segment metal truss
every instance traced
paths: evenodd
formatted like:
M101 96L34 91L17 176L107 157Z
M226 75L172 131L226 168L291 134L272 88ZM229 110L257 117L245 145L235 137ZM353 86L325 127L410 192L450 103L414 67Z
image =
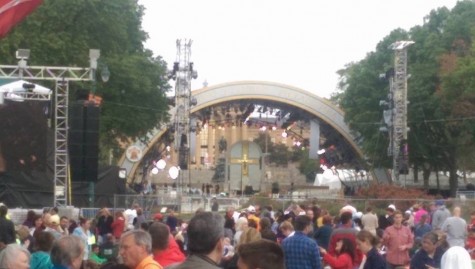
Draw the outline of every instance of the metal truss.
M15 79L22 78L28 80L56 80L81 81L90 81L94 80L94 70L90 68L70 67L63 67L41 66L27 66L21 67L21 60L19 65L0 65L0 78L10 78Z
M55 91L55 134L54 145L55 149L54 156L54 205L61 207L69 205L68 197L70 197L70 191L68 179L69 178L68 141L68 109L69 81L95 81L95 73L97 66L97 60L99 54L92 56L90 51L90 57L91 67L88 68L74 67L36 66L27 66L26 59L20 59L17 65L0 65L0 78L7 79L47 80L56 82ZM51 96L48 94L41 94L29 92L14 92L16 98L23 98L23 100L50 100ZM9 93L4 93L5 99L13 99L7 96Z
M415 42L410 41L399 41L394 43L389 47L395 51L394 75L390 89L393 101L392 126L392 145L393 167L393 180L399 180L400 170L404 165L407 167L408 158L407 145L407 136L409 129L407 125L407 48Z
M190 60L191 52L191 47L192 41L184 39L176 41L177 51L176 61L173 68L170 72L169 77L176 80L175 87L175 102L176 112L174 118L174 125L175 131L174 144L175 150L178 150L179 162L179 166L186 164L188 164L190 149L190 133L191 129L190 114L192 105L195 105L191 96L191 80L197 78L197 71L193 69L193 64Z

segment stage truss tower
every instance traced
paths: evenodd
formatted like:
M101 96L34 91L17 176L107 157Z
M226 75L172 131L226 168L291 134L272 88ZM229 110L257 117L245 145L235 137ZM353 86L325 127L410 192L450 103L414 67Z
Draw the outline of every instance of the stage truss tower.
M68 111L69 81L96 81L97 61L100 55L100 51L96 49L91 49L89 54L90 62L90 67L86 68L78 67L36 66L28 66L27 61L29 54L29 50L22 49L17 51L18 65L0 65L0 78L7 79L23 79L31 81L44 80L55 81L54 102L55 113L54 126L55 133L54 140L54 176L53 180L54 186L54 206L63 207L69 205L68 197L71 197L68 179L69 175L68 146ZM16 95L26 100L50 100L51 95L37 94L26 92L15 92ZM0 93L4 95L4 99L9 99L7 93Z

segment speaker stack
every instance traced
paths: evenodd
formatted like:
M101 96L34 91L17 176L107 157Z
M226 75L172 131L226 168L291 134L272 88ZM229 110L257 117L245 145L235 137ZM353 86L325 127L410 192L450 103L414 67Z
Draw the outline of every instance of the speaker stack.
M69 157L72 181L79 181L83 182L92 181L97 181L98 173L99 136L99 127L100 107L91 102L83 99L83 96L78 96L77 101L70 105L69 114L69 130L68 134L69 148Z

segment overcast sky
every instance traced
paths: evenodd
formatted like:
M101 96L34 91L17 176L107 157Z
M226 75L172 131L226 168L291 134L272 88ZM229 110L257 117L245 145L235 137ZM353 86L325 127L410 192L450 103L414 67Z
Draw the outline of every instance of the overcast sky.
M297 87L323 97L328 97L335 91L338 80L336 72L348 63L362 60L368 52L374 51L377 44L394 29L401 28L407 30L416 25L422 25L424 17L433 9L444 6L453 9L457 0L330 0L326 1L316 0L233 0L138 0L146 8L143 20L143 28L150 36L145 46L164 58L170 69L176 59L176 38L193 39L191 60L198 72L198 78L192 82L192 90L201 88L205 79L210 86L231 81L252 80L272 81Z

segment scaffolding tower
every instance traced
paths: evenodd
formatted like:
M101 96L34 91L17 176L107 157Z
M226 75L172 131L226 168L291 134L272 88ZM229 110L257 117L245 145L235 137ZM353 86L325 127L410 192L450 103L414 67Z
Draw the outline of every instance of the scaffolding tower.
M412 41L398 41L392 44L388 47L396 52L395 53L394 74L390 80L390 96L392 103L392 124L390 132L390 144L388 153L392 155L393 163L392 178L393 182L398 181L401 173L402 172L406 173L408 169L408 151L407 136L409 129L407 125L407 106L408 102L407 97L407 48L415 42Z
M178 39L176 42L177 51L176 60L173 65L173 69L168 72L169 79L175 80L175 104L176 110L173 122L173 128L175 132L174 137L174 147L178 154L178 166L182 169L188 169L190 150L190 131L192 131L190 115L191 109L192 106L196 105L196 99L192 98L191 93L191 80L197 78L197 72L194 68L194 64L190 61L192 40L182 39Z

